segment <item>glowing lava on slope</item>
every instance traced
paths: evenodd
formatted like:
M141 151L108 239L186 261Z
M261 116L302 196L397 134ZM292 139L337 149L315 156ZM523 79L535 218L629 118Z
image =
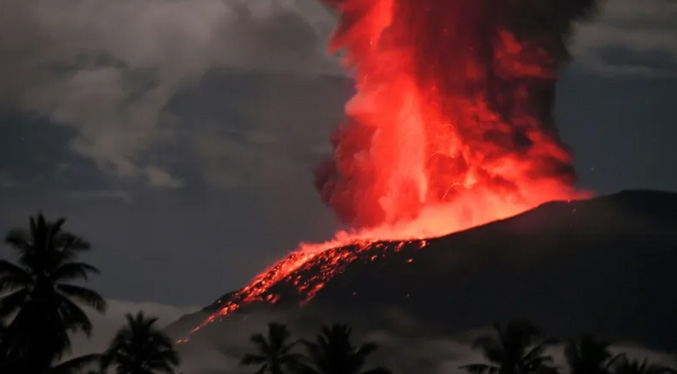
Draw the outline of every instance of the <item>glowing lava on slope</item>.
M335 275L341 272L364 251L377 250L379 240L418 240L439 236L517 214L547 201L583 197L572 187L575 177L571 155L559 139L553 117L555 84L558 70L567 57L566 43L573 21L587 14L594 6L593 0L552 0L545 2L522 0L326 0L340 15L340 25L331 42L332 49L345 51L344 67L353 71L357 93L346 105L347 120L339 127L332 140L334 155L316 170L316 185L323 199L351 229L337 234L334 240L319 244L303 244L295 251L259 275L195 330L252 302L260 301L275 302L279 296L268 292L273 285L283 280L293 282L305 300L309 300ZM301 271L319 265L320 272L306 280L293 278Z

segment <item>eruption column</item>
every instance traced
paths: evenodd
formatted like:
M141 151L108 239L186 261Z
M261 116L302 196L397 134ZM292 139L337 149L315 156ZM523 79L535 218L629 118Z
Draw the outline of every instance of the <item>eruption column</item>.
M558 137L553 118L554 92L558 69L567 56L565 45L572 21L592 8L591 1L465 0L327 0L339 13L342 21L331 42L332 50L346 50L345 66L354 70L357 93L346 106L347 119L334 136L334 155L316 170L316 184L324 202L332 208L341 220L356 227L374 227L406 224L410 231L424 230L421 235L439 235L517 213L547 200L569 198L575 194L571 187L575 178L571 156Z
M591 0L326 0L338 13L341 23L331 42L331 49L345 51L345 66L353 71L357 93L346 105L347 118L332 138L333 156L317 169L315 182L324 202L333 208L339 218L353 227L349 232L339 232L333 240L317 244L305 244L263 272L229 299L194 331L253 302L276 302L279 298L274 289L279 283L292 284L305 301L312 299L330 279L363 254L374 258L387 247L377 240L403 240L425 246L425 238L439 236L519 213L547 201L586 196L573 188L575 177L570 153L558 137L553 117L555 85L559 68L568 58L566 43L574 21L587 15L595 6Z

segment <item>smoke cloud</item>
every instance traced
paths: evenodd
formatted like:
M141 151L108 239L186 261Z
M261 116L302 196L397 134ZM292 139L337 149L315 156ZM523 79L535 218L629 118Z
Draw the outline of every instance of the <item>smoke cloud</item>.
M171 144L182 135L174 128L173 116L164 110L175 94L203 79L206 72L225 67L306 73L327 72L339 74L334 59L326 57L323 45L336 19L315 0L208 0L196 2L185 0L164 1L160 0L82 1L8 0L0 3L0 107L45 116L56 124L72 131L70 149L93 161L108 174L160 187L176 188L184 184L185 175L175 175L151 151L158 145ZM606 74L674 74L676 65L674 21L675 5L666 0L651 0L645 4L626 0L616 0L606 6L602 21L580 27L574 50L581 58L581 67ZM585 2L550 2L538 12L585 7ZM523 10L528 2L495 2L496 9ZM610 47L622 50L623 56L609 52Z
M417 218L430 206L460 202L453 210L465 216L464 224L481 223L478 206L464 202L497 199L512 205L519 201L527 206L555 198L567 198L566 188L575 182L572 156L559 139L553 115L555 86L560 68L570 57L567 47L574 22L595 13L596 1L568 0L543 2L525 1L480 1L400 0L352 1L330 0L341 16L341 24L332 41L332 48L347 51L346 65L355 69L358 93L345 109L350 118L337 132L333 140L334 158L318 168L316 183L323 199L343 221L358 226L372 226ZM532 202L526 198L545 190L549 191Z
M242 67L272 71L297 71L301 69L308 74L335 71L332 61L326 58L320 42L326 36L326 28L321 21L306 18L305 14L316 14L319 6L299 5L297 1L185 0L166 1L162 0L83 1L6 0L0 6L0 106L36 114L75 131L70 147L78 153L93 160L99 167L119 177L143 181L152 186L173 188L183 186L183 181L163 169L148 153L149 148L173 138L171 119L163 110L177 92L196 83L211 69L227 67Z
M677 5L673 0L648 0L640 3L632 0L613 0L605 3L603 9L596 21L579 25L576 30L575 43L571 46L576 59L576 63L586 71L610 77L619 76L672 77L677 76Z

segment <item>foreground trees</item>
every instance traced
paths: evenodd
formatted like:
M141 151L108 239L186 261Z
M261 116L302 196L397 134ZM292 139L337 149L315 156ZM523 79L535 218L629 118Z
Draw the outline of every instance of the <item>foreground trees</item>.
M291 334L285 325L273 322L268 325L267 339L263 334L258 333L251 336L251 341L256 346L257 353L244 355L240 365L258 365L259 367L256 373L261 374L267 373L274 374L283 374L297 368L301 365L302 355L291 352L298 342L291 339Z
M312 365L303 365L302 371L312 374L389 374L390 372L386 369L381 367L363 371L367 363L367 359L377 348L376 344L367 342L361 345L353 346L351 336L352 330L347 325L335 324L330 327L326 326L322 326L322 333L316 336L316 342L304 341Z
M143 312L139 312L135 315L126 314L127 325L120 329L111 342L109 349L103 353L101 360L101 368L103 372L113 365L116 373L135 374L174 373L174 369L179 363L178 353L174 350L171 339L155 327L156 318L144 316Z
M622 355L613 356L609 350L610 343L594 339L592 335L586 334L575 340L571 339L566 342L564 351L565 357L570 374L605 374L609 373L613 365Z
M79 280L87 280L89 275L98 273L97 268L78 260L79 255L90 250L90 245L85 240L61 229L66 219L48 222L42 214L30 218L28 230L12 229L4 240L17 254L17 263L0 260L0 293L10 293L0 298L0 319L4 320L13 316L4 332L0 350L0 357L15 369L27 373L45 373L70 350L69 333L82 332L88 335L92 332L91 322L79 305L85 305L99 312L104 312L107 304L96 291L70 283Z
M612 373L615 374L672 374L677 373L677 371L667 367L649 363L647 359L641 360L629 360L624 354L613 367Z
M473 348L481 351L488 363L465 365L460 368L472 374L515 374L538 373L554 373L555 369L547 365L552 362L552 358L544 354L547 347L555 342L551 339L542 339L542 333L531 324L523 322L508 323L505 327L498 324L494 325L494 334L481 336L473 342Z
M353 345L351 336L352 330L346 325L337 324L322 327L321 334L317 335L315 341L301 341L306 348L307 355L291 352L298 342L290 340L290 334L286 326L276 323L269 324L268 339L264 338L262 334L254 334L251 339L259 353L245 355L241 363L243 365L260 365L257 374L269 373L274 374L296 373L303 374L389 374L390 372L384 368L377 368L364 371L368 358L378 347L372 343L366 343L357 346Z
M96 363L105 371L110 368L121 374L142 374L173 373L179 362L171 340L155 327L156 319L147 317L140 313L126 316L127 325L118 331L109 348L103 355L96 354L62 360L70 347L70 334L78 332L90 334L93 327L81 306L86 306L103 313L106 305L102 297L93 290L71 283L88 279L89 275L99 273L96 268L77 259L80 255L90 250L90 246L85 240L63 230L64 218L51 222L40 214L30 218L29 230L15 229L10 231L5 241L16 253L16 263L0 259L0 374L77 374ZM285 325L270 323L267 336L255 334L252 338L258 353L246 355L241 362L246 365L258 365L257 374L388 374L385 368L365 369L376 344L353 345L350 327L338 324L324 327L314 341L303 341L307 355L292 352L297 345ZM487 362L463 366L469 373L510 374L544 374L558 372L551 366L552 358L544 353L553 340L545 339L539 330L527 323L510 323L504 326L496 324L494 333L477 339L473 345L484 355ZM677 373L672 369L638 360L631 360L623 355L612 356L608 344L586 334L578 339L567 341L564 350L569 374L656 374Z
M510 323L505 327L495 324L495 334L478 337L473 346L481 351L487 362L462 366L460 368L472 374L556 374L561 372L550 364L553 359L545 354L546 347L556 342L551 339L535 340L542 335L539 330L527 323ZM648 361L629 360L625 354L614 355L609 351L610 343L598 340L587 334L575 339L569 339L564 346L564 357L568 370L563 372L569 374L676 374L677 370L667 367L648 363Z
M93 290L71 283L75 281L87 281L90 274L98 274L98 269L77 259L91 249L88 241L63 230L64 218L50 222L41 214L30 218L28 230L14 229L7 234L5 241L16 254L16 263L0 259L0 346L0 374L80 374L87 368L115 366L118 373L137 374L173 373L173 367L179 363L170 338L154 328L155 318L147 318L141 312L135 316L127 315L128 325L119 331L105 355L94 354L63 360L71 345L70 334L80 332L90 335L93 326L81 306L89 307L100 313L105 312L106 304L103 298Z

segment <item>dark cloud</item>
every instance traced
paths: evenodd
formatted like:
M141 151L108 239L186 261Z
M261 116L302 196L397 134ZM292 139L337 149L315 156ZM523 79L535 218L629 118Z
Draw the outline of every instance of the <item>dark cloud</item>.
M179 187L185 184L185 177L174 172L159 158L148 154L149 150L177 141L178 136L171 117L165 111L167 105L177 93L195 85L208 72L215 68L236 66L248 69L309 74L324 72L338 74L336 60L325 55L325 42L334 23L333 16L315 0L257 1L173 1L147 0L142 4L129 0L112 2L100 0L84 2L69 0L56 3L36 0L7 0L0 5L0 105L45 116L53 124L70 128L75 136L65 140L71 150L94 161L98 168L128 180L135 179L156 187ZM675 57L675 5L666 0L653 0L639 3L629 0L607 2L601 20L581 26L574 45L581 61L579 66L606 74L667 74L673 72ZM600 47L617 44L624 52L619 56ZM645 52L652 54L654 58L636 57Z
M242 1L207 0L198 2L147 0L142 4L134 0L81 2L72 0L57 2L9 0L0 4L0 80L4 81L0 93L0 104L45 116L53 123L74 129L75 135L69 142L72 150L93 160L99 168L110 171L116 176L139 179L158 187L181 187L184 181L146 159L147 150L170 139L174 136L167 128L168 119L163 112L166 105L177 92L196 83L210 70L216 67L239 66L254 69L311 73L336 70L323 53L322 39L326 33L304 15L296 2Z
M341 119L343 104L350 96L351 88L350 82L343 78L330 76L308 76L296 73L254 73L242 70L222 70L211 74L199 85L177 96L170 106L170 111L176 118L178 126L186 129L182 136L183 142L191 148L200 176L209 187L220 189L239 187L276 188L282 185L311 185L310 171L320 158L317 149L328 143L327 135Z
M622 45L610 45L608 46L600 47L597 52L599 61L610 69L622 69L639 72L642 71L652 75L667 76L677 74L677 61L669 51L663 50L653 50L645 52L640 52L631 50Z
M645 1L625 0L606 1L599 17L593 21L579 25L573 48L579 66L591 72L607 76L625 76L629 75L652 76L677 76L677 3L671 0L649 0Z

